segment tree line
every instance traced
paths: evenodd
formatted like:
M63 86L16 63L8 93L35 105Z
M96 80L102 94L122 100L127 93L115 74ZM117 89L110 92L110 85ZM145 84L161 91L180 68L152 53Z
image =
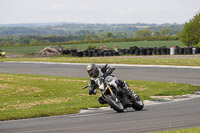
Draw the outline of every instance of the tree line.
M151 24L103 24L67 24L65 23L57 25L37 26L21 26L17 27L9 26L0 26L0 45L27 45L54 44L81 43L100 42L104 42L127 41L158 40L179 40L183 42L187 46L200 46L200 13L197 13L194 17L183 25L173 24L165 24L161 25Z
M142 35L141 33L137 36L129 38L115 38L113 34L110 32L109 32L104 36L106 37L101 37L88 35L76 36L58 36L54 35L48 36L21 36L15 37L17 36L12 36L4 38L0 38L0 45L3 46L10 46L29 45L49 45L66 44L70 44L87 43L97 43L116 42L120 42L139 41L155 41L174 40L178 40L178 37L176 36L156 36L153 34L150 36L146 36L146 34Z
M184 26L183 30L179 33L179 37L180 39L185 45L190 46L200 46L200 12L198 13L194 16L194 17L184 24Z
M21 40L23 41L22 43L18 43L11 45L10 45L11 43L6 44L2 44L2 45L0 43L0 46L27 46L27 45L31 46L44 45L58 45L75 44L80 44L97 43L103 43L120 42L126 42L143 41L165 41L174 40L178 40L178 37L176 36L171 36L167 37L142 37L144 38L139 37L127 38L115 39L107 38L109 39L95 40L82 40L84 41L73 40L64 42L58 41L60 42L47 42L41 43L36 40L35 42L30 42L30 44L26 39ZM25 43L29 43L29 44L27 44Z
M161 31L161 29L167 28L170 29L172 35L176 34L182 30L183 26L184 25L176 24L160 24L162 25L154 24L145 24L141 23L131 24L87 24L67 23L59 24L61 23L55 24L50 24L52 23L44 25L35 24L31 24L11 25L13 24L7 25L0 25L0 36L4 36L17 35L21 36L32 35L37 36L35 35L41 36L56 35L60 36L73 35L79 35L94 34L92 33L98 34L98 35L103 33L112 32L113 34L120 33L126 33L127 38L128 37L132 37L135 33L136 31L144 29L148 29L152 31L152 32Z
M167 37L174 36L182 30L183 25L173 24L164 24L160 25L152 24L139 24L141 23L133 24L74 24L70 24L62 23L64 24L45 25L47 26L35 25L6 25L0 26L0 45L35 45L55 43L72 42L93 42L98 41L96 42L108 41L116 39L120 41L120 39L124 41L133 39L134 40L140 40L132 38L152 38L149 40L162 40L163 37Z

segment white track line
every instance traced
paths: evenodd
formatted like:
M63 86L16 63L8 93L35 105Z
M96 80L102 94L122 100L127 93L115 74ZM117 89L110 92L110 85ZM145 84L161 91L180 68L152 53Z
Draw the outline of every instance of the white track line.
M176 68L191 69L200 69L200 67L190 66L178 66L162 65L139 65L123 64L109 64L110 66L114 66L129 67L142 67L149 68L147 67L162 68ZM79 66L91 64L89 63L62 63L46 62L27 62L29 61L25 62L15 62L9 61L11 62L3 62L6 63L20 63L24 64L22 63L27 64L48 64L63 65L75 65ZM95 64L98 65L106 65L104 64Z

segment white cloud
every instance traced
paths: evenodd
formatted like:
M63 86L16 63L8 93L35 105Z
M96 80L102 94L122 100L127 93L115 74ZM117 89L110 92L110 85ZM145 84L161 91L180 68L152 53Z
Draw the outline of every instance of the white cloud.
M66 9L65 5L64 5L60 3L55 3L51 5L50 8L50 9L57 10L65 10Z
M129 8L125 9L122 9L118 11L115 11L115 13L121 16L125 16L133 14L135 12L133 8Z
M90 7L92 6L84 5L83 6L82 5L80 9L84 11L90 11L94 10Z
M59 11L63 11L67 9L67 8L64 4L58 3L53 3L49 5L48 4L43 6L39 7L41 11L52 12Z

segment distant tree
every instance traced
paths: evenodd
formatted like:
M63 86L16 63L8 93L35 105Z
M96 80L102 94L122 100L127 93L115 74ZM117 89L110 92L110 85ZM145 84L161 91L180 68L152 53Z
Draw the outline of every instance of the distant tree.
M181 31L179 35L179 39L187 46L195 46L200 43L200 13L199 13L195 15L190 21L185 23L184 26L183 30Z
M115 38L127 38L127 33L125 32L119 32L115 34Z
M170 30L171 29L166 28L162 29L160 33L162 35L160 36L165 36L166 37L170 36Z
M144 30L138 30L136 33L136 37L151 37L152 33L151 31L147 29L142 29Z
M106 34L102 33L98 35L98 38L101 39L105 39L107 37Z
M160 32L154 32L153 31L152 36L156 37L160 37Z
M29 44L30 43L30 39L25 37L23 37L22 39L21 37L20 43L23 44Z
M85 40L92 40L92 36L90 35L86 35L85 38Z
M112 34L113 33L109 32L106 34L108 38L111 38Z
M30 44L39 44L39 41L35 39L31 39L30 42Z

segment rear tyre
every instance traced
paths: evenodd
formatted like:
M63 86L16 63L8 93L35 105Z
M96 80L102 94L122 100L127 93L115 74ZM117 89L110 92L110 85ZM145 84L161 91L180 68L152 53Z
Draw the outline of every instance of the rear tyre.
M137 96L133 102L132 107L134 109L138 111L143 109L144 105L143 101L141 100L139 96Z
M112 108L116 111L119 112L119 113L124 111L124 108L120 101L119 101L115 95L111 96L112 95L107 95L106 98L107 103L109 104L111 108Z

